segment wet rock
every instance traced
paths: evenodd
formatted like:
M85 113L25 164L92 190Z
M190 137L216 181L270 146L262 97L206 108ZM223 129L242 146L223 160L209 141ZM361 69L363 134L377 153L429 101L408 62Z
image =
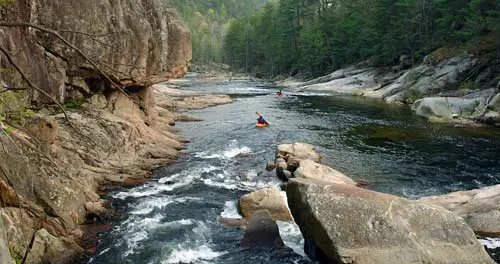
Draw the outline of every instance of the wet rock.
M313 179L320 180L333 183L350 185L355 187L357 183L347 176L340 172L328 166L321 164L315 162L311 160L302 160L299 167L293 174L295 178L308 179Z
M289 170L284 170L283 169L282 174L284 181L288 181L289 179L293 178L293 176L292 172L288 171Z
M254 213L250 219L248 224L246 230L244 237L240 245L241 247L252 248L280 248L284 247L284 243L280 235L278 226L272 218L270 213L266 210L259 210Z
M472 118L483 113L486 106L486 98L483 97L470 99L462 98L433 97L431 98L426 98L416 101L412 106L412 110L415 111L417 115L428 118L436 117L446 120L451 120L457 117Z
M444 208L426 203L409 200L390 195L375 192L343 184L334 184L322 181L299 179L292 179L287 187L289 205L295 220L299 226L304 237L311 245L307 248L307 254L311 257L319 255L326 259L326 263L355 263L359 264L386 263L398 263L402 264L417 263L448 263L465 264L494 263L476 238L472 230L462 218Z
M292 156L288 158L287 163L287 170L291 172L295 172L300 165L300 162L301 160Z
M494 186L472 190L455 192L443 195L425 197L419 200L429 203L441 206L451 211L464 218L467 223L469 224L476 234L483 236L496 237L500 237L500 185L496 185Z
M247 220L243 218L222 218L221 221L223 225L227 227L231 227L246 228Z
M239 204L240 210L243 216L248 219L251 218L254 213L260 210L268 210L271 215L273 220L280 221L294 221L283 198L280 192L277 188L272 187L258 190L250 193L243 196L239 199Z
M267 163L266 166L266 170L270 171L276 168L276 163L275 163L271 161Z
M84 206L87 211L87 214L93 215L98 217L100 218L104 217L109 214L109 209L107 209L107 201L100 199L102 200L100 200L96 202L86 202Z
M321 156L317 151L314 146L309 144L303 143L295 143L291 144L284 144L278 145L276 153L283 156L290 155L296 158L297 159L308 159L312 160L316 162L320 162L321 160Z

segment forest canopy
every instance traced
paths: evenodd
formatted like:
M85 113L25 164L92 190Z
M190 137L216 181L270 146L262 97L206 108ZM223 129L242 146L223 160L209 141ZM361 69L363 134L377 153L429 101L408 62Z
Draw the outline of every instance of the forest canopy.
M224 41L222 57L233 69L268 76L294 73L299 71L310 77L319 76L353 63L364 62L371 66L381 66L395 64L404 55L414 63L439 47L463 47L477 53L494 52L498 57L500 48L500 1L496 0L281 0L268 3L259 13L239 17L231 22Z

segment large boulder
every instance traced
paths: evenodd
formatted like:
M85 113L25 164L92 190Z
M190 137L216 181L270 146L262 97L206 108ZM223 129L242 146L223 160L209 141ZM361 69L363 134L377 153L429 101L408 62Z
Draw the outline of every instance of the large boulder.
M240 198L239 202L240 210L242 214L245 218L250 218L256 211L265 209L269 211L271 215L273 220L280 221L294 221L290 213L283 197L278 189L273 187L255 191L245 195Z
M295 220L299 226L307 242L306 253L313 258L326 263L347 263L351 264L394 263L402 264L411 263L452 263L457 264L494 263L476 238L472 230L461 217L441 207L375 192L343 184L333 184L322 181L298 179L292 179L287 188L288 201Z
M464 218L467 223L469 224L476 234L484 236L491 236L500 237L500 185L496 185L489 187L467 191L461 191L443 195L425 197L420 200L423 201L441 206L451 211Z
M278 145L277 150L276 152L278 156L282 156L285 157L288 155L292 156L298 159L308 159L312 160L316 162L320 162L321 160L321 156L318 152L314 146L306 143L295 143L291 144L284 144Z
M254 248L280 248L284 247L284 243L281 237L279 232L279 228L275 221L271 218L271 214L266 210L259 210L254 213L251 218L246 228L246 231L243 239L241 243L241 247Z
M356 186L357 183L347 176L340 172L328 166L321 164L315 162L311 160L301 160L298 168L293 174L295 178L310 179L320 180L332 183L351 185L352 186Z
M485 108L486 98L482 97L469 99L469 98L440 97L431 97L418 100L412 105L412 110L416 112L417 115L428 118L436 117L448 120L458 117L470 118L482 114Z

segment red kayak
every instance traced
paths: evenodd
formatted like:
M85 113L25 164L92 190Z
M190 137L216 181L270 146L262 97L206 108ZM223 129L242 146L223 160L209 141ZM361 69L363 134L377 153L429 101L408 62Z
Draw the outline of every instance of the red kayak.
M264 123L260 124L262 123L257 123L256 126L258 128L264 128L268 126L268 125Z

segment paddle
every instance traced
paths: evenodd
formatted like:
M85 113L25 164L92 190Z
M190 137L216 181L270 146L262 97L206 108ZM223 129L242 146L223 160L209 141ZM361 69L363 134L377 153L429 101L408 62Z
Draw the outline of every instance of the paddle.
M258 112L255 113L258 115L258 116L263 118L265 123L269 126L271 125L262 117L262 115Z

